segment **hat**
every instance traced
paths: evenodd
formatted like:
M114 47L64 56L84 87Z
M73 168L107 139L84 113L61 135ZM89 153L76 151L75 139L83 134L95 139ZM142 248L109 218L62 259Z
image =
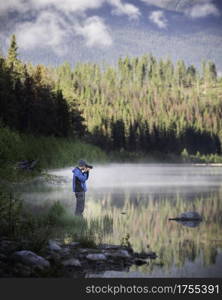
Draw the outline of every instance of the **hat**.
M78 166L82 167L87 166L87 165L86 161L82 160L79 160L78 165Z

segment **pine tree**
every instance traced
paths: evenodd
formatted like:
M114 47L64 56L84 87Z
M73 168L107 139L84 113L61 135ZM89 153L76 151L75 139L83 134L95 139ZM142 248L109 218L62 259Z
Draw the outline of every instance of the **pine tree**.
M11 69L15 70L19 63L18 56L18 49L16 40L16 36L13 34L11 38L10 46L8 50L7 57L7 61L6 59L7 64Z

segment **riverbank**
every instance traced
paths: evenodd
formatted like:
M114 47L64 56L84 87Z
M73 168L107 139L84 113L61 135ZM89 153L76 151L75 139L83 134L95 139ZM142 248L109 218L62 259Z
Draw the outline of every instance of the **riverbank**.
M63 244L57 241L49 240L46 247L38 253L23 248L17 243L6 238L0 238L0 277L67 277L78 278L83 277L87 277L91 274L98 274L109 270L116 271L128 271L132 265L145 265L152 259L157 257L154 252L143 252L139 253L134 251L130 246L103 244L93 247L84 247L80 242L74 242L67 244Z
M55 168L61 168L70 165L75 165L80 158L92 162L90 163L107 161L107 154L98 147L77 139L52 137L35 136L20 133L12 130L6 127L0 129L0 178L11 181L20 181L26 178L33 177L40 174L42 170L45 170ZM22 161L29 161L27 162L35 161L36 165L32 170L28 169L22 169L17 164Z
M222 164L222 156L217 154L202 155L198 153L195 155L190 154L184 149L180 155L158 152L128 152L124 150L107 152L96 146L88 143L82 140L67 138L50 137L36 136L24 134L14 131L6 127L0 127L0 178L12 181L22 181L22 180L30 177L34 177L40 174L42 170L61 168L72 165L75 165L80 158L93 163L118 162L161 163L177 163L206 164ZM34 168L30 170L25 170L18 167L18 163L22 161L31 162L35 162Z
M6 186L0 186L0 273L0 277L84 277L88 274L103 272L107 270L112 270L127 271L133 265L140 265L148 263L148 260L156 258L155 252L146 252L137 253L132 248L128 238L123 238L120 245L115 245L103 244L103 232L110 231L113 223L106 215L104 218L90 220L72 215L65 209L61 203L57 202L48 207L44 207L43 211L37 213L31 212L23 205L23 201L14 194L11 188ZM47 180L52 184L54 181L61 183L62 178L55 176L48 176Z

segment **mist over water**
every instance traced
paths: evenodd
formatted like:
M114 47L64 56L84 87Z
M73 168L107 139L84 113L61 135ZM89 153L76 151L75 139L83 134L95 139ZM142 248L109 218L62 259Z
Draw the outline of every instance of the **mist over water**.
M90 175L87 185L86 204L84 215L89 220L107 218L112 221L112 228L108 228L101 234L104 242L115 244L120 244L123 238L128 234L133 248L137 251L155 251L158 258L141 267L133 267L125 272L118 272L110 271L103 274L91 274L87 276L123 277L222 277L222 167L160 164L109 164L107 165L95 165ZM41 181L34 183L21 193L28 204L35 206L36 210L41 209L55 201L61 201L72 214L75 208L75 199L72 189L72 167L59 170L50 170L50 174L64 177L66 182L54 184L45 183ZM203 221L195 227L188 227L168 219L189 211L196 211L203 217Z
M108 165L97 165L91 172L91 176L87 186L94 189L103 188L130 188L134 189L138 187L150 190L149 187L155 186L159 187L166 186L205 186L206 184L209 186L216 186L221 182L222 176L222 168L215 167L197 166L186 165L150 164L112 164ZM72 166L70 168L52 171L49 173L56 175L65 176L71 180L72 178Z

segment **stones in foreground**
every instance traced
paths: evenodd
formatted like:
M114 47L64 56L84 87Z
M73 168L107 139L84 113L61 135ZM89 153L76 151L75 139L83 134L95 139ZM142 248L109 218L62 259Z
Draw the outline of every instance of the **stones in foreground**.
M49 240L48 245L48 249L52 251L61 251L62 249L58 242L51 240Z
M98 273L110 270L124 271L128 271L130 266L147 264L148 260L157 258L154 252L146 252L137 253L130 247L118 245L102 244L94 248L82 248L81 243L75 242L68 244L63 244L57 241L50 240L45 250L41 250L41 254L37 254L29 250L16 250L15 247L12 247L14 242L0 240L0 263L4 268L0 272L0 277L28 277L72 277L85 276L83 274Z
M86 259L90 260L91 261L106 261L107 259L106 255L105 255L101 253L96 253L98 254L87 254Z
M50 267L50 263L44 258L38 255L31 251L27 250L20 250L22 251L17 251L13 254L11 258L16 262L32 267L39 268L37 269L43 270Z
M69 259L62 261L63 266L68 267L81 267L81 263L78 259L72 258L70 259Z

